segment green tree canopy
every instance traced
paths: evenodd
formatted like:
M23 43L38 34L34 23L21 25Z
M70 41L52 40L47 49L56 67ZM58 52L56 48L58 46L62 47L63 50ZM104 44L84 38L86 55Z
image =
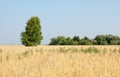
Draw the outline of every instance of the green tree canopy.
M57 36L56 38L52 38L50 44L51 45L120 45L120 37L119 36L109 35L97 35L94 39L90 39L86 36L80 39L79 36L74 36L73 38L67 37L67 38L63 36Z
M58 36L53 38L52 38L50 43L48 44L51 45L66 45L67 43L66 38L63 36Z
M80 37L79 36L75 36L74 35L73 40L78 42L79 40L80 42Z
M25 31L21 33L21 41L23 45L28 46L36 46L40 44L42 39L43 39L41 29L40 21L38 17L34 16L32 17L28 20L26 24Z

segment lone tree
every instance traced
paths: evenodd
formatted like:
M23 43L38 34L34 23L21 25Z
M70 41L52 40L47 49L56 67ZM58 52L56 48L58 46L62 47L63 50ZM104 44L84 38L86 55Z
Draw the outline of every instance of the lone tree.
M42 39L43 39L41 29L40 21L38 17L34 16L32 17L28 20L26 24L25 31L21 33L21 41L23 45L28 46L36 46L40 44Z

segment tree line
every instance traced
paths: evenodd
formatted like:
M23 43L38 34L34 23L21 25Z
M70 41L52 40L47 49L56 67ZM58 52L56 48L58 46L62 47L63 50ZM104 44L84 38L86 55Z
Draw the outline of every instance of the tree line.
M120 37L119 36L115 36L110 34L111 35L97 35L94 39L90 39L86 36L83 38L78 37L80 36L74 36L73 38L62 36L53 37L50 42L49 45L120 45Z
M109 35L97 35L94 39L90 39L86 36L83 38L78 37L80 36L74 36L73 38L62 36L53 37L50 42L49 45L120 45L120 38L119 36ZM24 30L21 34L21 41L23 45L28 46L35 46L40 45L41 41L43 38L41 28L40 19L36 16L32 16L27 22L26 24L25 31Z

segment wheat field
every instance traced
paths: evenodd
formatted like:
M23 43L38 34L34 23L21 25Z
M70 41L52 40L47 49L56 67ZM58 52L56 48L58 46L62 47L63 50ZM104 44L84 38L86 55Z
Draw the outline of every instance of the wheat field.
M0 77L120 77L120 46L49 46L45 45L34 47L26 47L19 45L0 45Z

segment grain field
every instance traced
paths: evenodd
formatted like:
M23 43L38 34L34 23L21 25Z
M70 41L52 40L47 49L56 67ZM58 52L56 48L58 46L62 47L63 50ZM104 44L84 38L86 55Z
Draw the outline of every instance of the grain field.
M0 77L120 77L120 46L49 46L45 45L34 47L26 47L19 45L1 45L0 48Z

